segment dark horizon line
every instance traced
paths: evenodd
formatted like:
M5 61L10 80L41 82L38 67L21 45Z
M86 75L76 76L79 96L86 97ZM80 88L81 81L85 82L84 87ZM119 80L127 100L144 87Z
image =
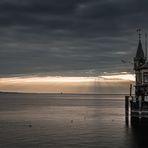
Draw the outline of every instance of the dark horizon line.
M43 94L47 95L45 94L54 95L123 95L127 96L125 95L129 96L129 94L128 94L124 93L126 94L122 93L124 94L120 93L66 93L62 92L58 93L49 93L39 92L41 93L35 92L10 92L0 91L0 94ZM134 95L133 93L132 95Z

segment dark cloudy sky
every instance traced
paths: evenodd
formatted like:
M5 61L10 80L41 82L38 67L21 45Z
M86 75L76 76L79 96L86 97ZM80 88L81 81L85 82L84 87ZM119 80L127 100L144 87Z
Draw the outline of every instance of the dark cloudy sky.
M145 31L147 31L148 23L147 17L148 17L148 0L0 0L0 77L19 74L22 75L30 75L34 74L45 75L76 76L96 76L104 72L121 72L126 71L130 72L132 68L132 65L122 63L121 60L131 61L134 54L135 54L137 46L137 37L136 28L140 26Z

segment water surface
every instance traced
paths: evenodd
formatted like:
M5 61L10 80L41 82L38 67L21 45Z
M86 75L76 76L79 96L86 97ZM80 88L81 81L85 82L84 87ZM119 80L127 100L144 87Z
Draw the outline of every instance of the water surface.
M128 128L125 123L124 108L124 95L83 95L61 94L0 94L0 147L5 148L50 148L102 148L133 148L148 147L147 140L148 139L147 124L143 126L136 125L136 128L130 125L130 122Z

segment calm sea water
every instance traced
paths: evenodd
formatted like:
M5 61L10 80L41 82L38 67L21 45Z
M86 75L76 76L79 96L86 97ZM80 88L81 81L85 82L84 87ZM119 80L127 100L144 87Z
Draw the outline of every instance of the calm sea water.
M77 95L55 94L51 95L47 94L6 94L0 94L0 148L141 148L148 147L147 141L148 139L148 125L147 123L141 126L140 121L133 126L129 123L128 127L125 123L124 108L124 96L118 95Z

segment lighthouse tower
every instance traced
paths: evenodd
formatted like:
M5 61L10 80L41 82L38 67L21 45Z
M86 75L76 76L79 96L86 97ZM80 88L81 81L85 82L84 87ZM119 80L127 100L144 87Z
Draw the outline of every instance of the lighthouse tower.
M126 121L128 121L128 108L129 110L128 105L129 107L128 101L129 97L131 99L130 102L130 108L131 114L130 112L131 118L132 119L131 121L135 118L140 118L138 119L144 118L148 118L148 63L142 47L141 36L140 29L138 29L139 37L138 46L137 50L136 55L134 58L134 68L136 81L135 82L135 95L133 96L132 97L130 92L130 96L125 96L125 105L126 117Z
M148 63L146 62L146 58L144 54L143 48L142 47L141 36L140 29L138 29L139 35L139 41L137 50L136 55L134 59L134 67L136 80L135 87L135 95L138 100L140 96L143 100L144 98L144 96L148 94L147 92L148 92L147 90L146 92L148 85Z

